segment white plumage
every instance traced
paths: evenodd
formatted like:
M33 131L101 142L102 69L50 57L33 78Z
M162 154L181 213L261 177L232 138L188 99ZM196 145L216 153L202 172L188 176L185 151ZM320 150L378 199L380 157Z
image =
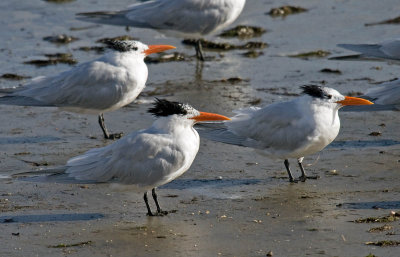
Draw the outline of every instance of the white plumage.
M152 215L147 199L147 191L152 189L153 197L157 207L157 215L166 214L161 210L158 203L155 188L167 183L181 175L189 169L199 149L200 139L198 133L192 126L197 122L230 120L225 116L209 113L199 112L191 106L165 100L157 100L154 107L148 111L159 117L150 128L134 132L107 146L90 150L79 156L70 159L64 167L56 169L45 171L23 173L22 175L44 173L53 173L53 175L44 177L44 181L76 183L109 183L123 185L140 192L144 192L144 198L148 211L148 215Z
M114 50L95 60L83 63L69 70L53 76L36 78L30 83L5 96L0 98L0 104L31 106L55 106L68 111L84 113L98 114L100 124L103 130L105 138L112 138L116 135L109 135L105 127L104 122L103 113L118 109L132 102L139 94L145 86L148 74L148 70L144 60L145 56L152 53L174 48L171 46L154 45L150 47L137 41L116 41L108 43Z
M345 105L352 105L373 104L365 99L350 97L345 97L335 90L327 87L311 86L304 86L303 89L305 94L291 101L272 104L262 108L257 108L253 107L237 111L238 114L232 118L231 122L226 122L218 128L213 128L213 126L208 126L200 130L200 134L212 140L254 148L259 152L273 158L284 159L290 181L294 181L289 168L288 158L296 158L302 172L301 180L303 181L307 178L301 163L304 157L322 150L335 139L339 132L340 124L338 113L339 108Z
M198 38L205 35L213 33L229 25L239 16L243 9L245 4L245 0L155 0L130 6L125 10L113 12L106 11L83 13L77 14L79 20L110 25L130 26L134 27L154 29L167 34L173 34L182 37L193 37ZM199 58L203 59L200 45L195 48Z

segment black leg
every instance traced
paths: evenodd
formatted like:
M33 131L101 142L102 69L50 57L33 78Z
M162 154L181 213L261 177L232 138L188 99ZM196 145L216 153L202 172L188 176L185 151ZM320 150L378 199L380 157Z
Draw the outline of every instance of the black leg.
M147 192L144 193L144 197L143 197L148 211L147 215L150 216L154 216L152 212L151 211L148 201L147 194Z
M112 139L112 140L121 138L123 134L121 131L121 133L109 134L109 133L105 125L105 123L103 114L102 112L99 116L99 117L98 121L103 132L105 140L106 139Z
M302 174L299 178L300 181L305 182L307 178L308 179L317 179L320 177L318 176L307 176L303 167L302 162L303 158L299 158L298 160L298 164L300 168Z
M162 216L168 214L168 212L166 211L162 211L159 205L156 192L154 187L152 190L152 195L157 208L157 211L158 215Z
M201 61L205 61L202 49L201 39L198 39L195 46L196 51L196 55L197 59L199 59Z
M288 159L285 159L284 164L287 170L287 172L289 177L289 181L293 183L294 182L296 181L294 180L289 167L289 163Z
M302 164L302 161L298 160L298 164L300 168L302 174L299 178L300 181L305 182L307 178L305 171Z

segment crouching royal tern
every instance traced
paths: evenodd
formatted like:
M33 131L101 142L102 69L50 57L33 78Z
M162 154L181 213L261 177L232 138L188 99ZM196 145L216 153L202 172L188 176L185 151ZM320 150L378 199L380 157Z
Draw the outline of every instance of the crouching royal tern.
M337 91L331 88L312 85L302 86L304 95L293 100L286 102L275 103L262 108L254 107L237 111L237 115L233 117L231 121L215 126L210 126L199 127L199 131L200 135L215 141L255 148L256 150L273 158L283 159L291 183L295 181L290 171L288 158L296 158L302 174L300 180L305 181L307 177L302 164L303 157L322 150L335 139L339 132L340 126L340 121L338 115L339 108L346 105L366 105L373 104L369 101L361 98L343 96Z
M243 9L245 4L245 0L156 0L130 5L127 9L120 11L102 11L77 14L79 20L91 22L111 25L130 26L134 27L155 29L167 33L171 33L183 36L199 37L210 34L227 26L233 22L239 16ZM196 46L196 55L200 60L204 60L199 39Z
M150 128L134 132L115 142L105 147L90 150L82 155L70 159L65 166L58 169L43 171L23 173L16 175L29 175L41 173L53 174L43 177L43 181L78 183L115 183L130 186L137 191L144 192L144 199L149 215L153 215L149 206L147 196L147 191L152 189L152 195L157 208L157 215L162 215L167 213L162 211L158 203L155 188L172 181L189 169L199 149L199 136L193 125L198 122L230 120L226 116L210 113L200 112L189 105L157 99L153 107L148 111L158 118Z
M148 46L138 41L111 41L107 43L112 50L103 56L95 60L81 64L70 70L66 71L54 76L37 78L27 85L17 88L10 93L0 98L0 104L26 106L55 106L67 111L82 113L99 114L99 123L106 139L112 139L121 137L121 133L115 134L109 134L105 126L103 114L105 112L116 110L134 101L145 86L148 75L148 70L144 60L145 56L150 54L164 51L175 47L167 45L152 45Z
M338 44L339 47L347 49L352 51L359 52L359 54L343 56L329 58L336 60L365 60L372 59L374 60L379 59L400 60L400 38L396 38L398 39L387 40L383 42L375 44Z

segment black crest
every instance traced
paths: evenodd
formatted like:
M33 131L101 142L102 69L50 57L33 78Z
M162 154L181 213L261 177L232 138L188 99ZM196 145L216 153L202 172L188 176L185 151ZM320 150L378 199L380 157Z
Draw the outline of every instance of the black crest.
M148 110L148 112L153 114L153 115L158 117L163 116L167 116L175 114L181 115L185 115L187 114L187 110L185 109L183 104L178 102L173 102L163 99L159 99L157 97L153 107Z
M133 43L135 42L130 41L112 40L109 40L105 41L105 43L108 47L114 50L121 52L125 52L133 50L138 50L138 47Z
M307 94L313 97L321 98L325 98L329 99L333 97L331 95L327 95L326 93L321 86L315 85L303 85L305 86L301 86L301 88L303 91L303 93Z

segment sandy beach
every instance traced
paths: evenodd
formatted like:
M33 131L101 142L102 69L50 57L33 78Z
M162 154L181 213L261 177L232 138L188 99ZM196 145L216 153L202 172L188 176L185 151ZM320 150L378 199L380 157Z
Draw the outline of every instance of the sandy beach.
M0 256L288 256L399 257L400 232L400 121L398 112L340 112L341 130L336 140L322 152L305 158L304 163L309 174L321 176L316 180L309 180L304 183L289 183L283 161L268 159L250 149L202 140L200 150L191 168L182 176L158 189L160 205L170 214L164 217L147 217L142 195L132 192L115 190L107 185L81 185L36 183L11 178L12 174L63 165L68 159L95 147L105 146L111 142L103 140L96 116L70 113L53 108L1 106L0 151ZM263 54L256 58L245 57L246 50L220 51L206 51L206 55L212 58L201 65L193 58L194 48L181 44L182 39L168 37L151 30L94 25L75 20L75 12L121 9L134 2L126 0L114 2L105 0L79 1L57 4L39 0L29 1L18 0L0 2L1 28L0 75L10 73L31 77L51 75L72 68L66 64L51 65L39 68L23 62L44 58L44 54L69 53L80 63L101 56L95 51L80 51L79 47L102 46L96 40L106 37L130 35L145 43L170 44L189 57L182 61L149 64L149 77L147 86L135 102L119 110L104 115L110 131L127 133L148 127L154 120L147 110L155 97L189 103L200 110L232 116L232 110L253 105L261 106L295 97L303 84L315 84L333 87L345 95L363 92L381 82L398 78L400 67L397 63L328 60L328 57L352 53L335 46L339 43L373 43L396 37L400 31L400 24L368 26L364 24L397 17L400 12L400 5L394 0L383 1L297 1L290 3L306 8L307 12L275 18L267 14L271 8L288 4L282 1L248 0L244 11L234 25L250 25L264 28L267 32L261 36L249 39L225 38L210 35L209 40L239 45L249 41L265 42L269 47L254 50ZM64 34L80 39L68 44L54 44L42 38ZM293 58L286 56L319 50L331 52L325 57ZM26 83L30 79L10 80L1 78L0 89ZM372 245L380 242L392 242L398 246ZM293 173L298 177L301 171L294 169ZM320 72L325 68L336 72Z

